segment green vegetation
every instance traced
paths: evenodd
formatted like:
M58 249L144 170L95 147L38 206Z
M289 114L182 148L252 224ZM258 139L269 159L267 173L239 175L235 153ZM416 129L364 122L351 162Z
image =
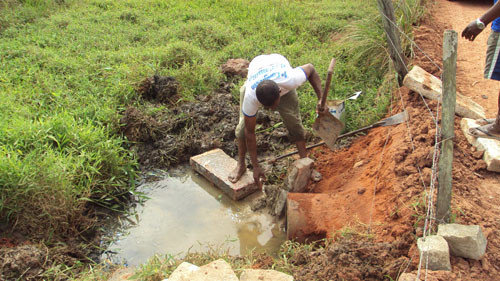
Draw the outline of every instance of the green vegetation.
M133 191L136 163L119 131L119 115L128 105L141 102L134 89L141 80L154 74L175 76L181 86L181 102L192 100L195 95L208 95L225 78L220 71L220 65L231 58L251 58L259 54L275 52L285 55L294 66L312 62L323 78L331 58L336 57L337 61L330 98L341 99L360 89L365 93L358 101L347 103L347 126L349 130L372 123L384 114L390 99L391 81L383 92L378 90L384 81L389 65L375 1L211 0L170 1L160 0L137 1L85 0L7 0L0 3L0 221L6 221L22 230L30 230L33 236L51 240L61 236L83 233L88 226L82 223L89 203L119 210L123 195ZM316 99L311 87L307 85L301 89L301 109L307 126L313 122ZM421 1L413 0L398 9L398 20L405 23L405 32L416 21ZM405 49L410 53L411 49L406 42Z
M134 175L134 164L132 154L124 148L124 142L116 133L116 120L120 107L126 104L132 93L131 84L124 79L121 65L109 64L102 53L88 45L92 37L84 32L70 29L84 27L79 23L72 24L75 14L66 13L71 10L51 1L23 1L15 5L3 7L1 11L0 22L9 24L2 26L0 45L0 60L1 64L0 81L0 184L1 189L0 206L0 217L16 223L20 230L31 229L37 236L48 237L64 234L74 227L80 232L88 226L78 226L82 221L80 215L88 201L111 208L118 208L122 195L128 192Z
M162 280L171 274L183 261L198 265L205 265L215 260L222 259L228 262L234 271L238 276L246 269L252 268L253 265L259 264L266 269L272 269L289 274L293 274L293 269L296 268L296 259L300 256L309 256L312 252L321 248L326 249L333 241L325 239L306 245L291 241L287 241L282 244L279 252L276 258L265 253L251 253L245 256L231 256L228 251L223 249L223 245L212 247L204 253L189 253L181 260L171 255L155 255L150 258L148 262L137 268L131 278L133 280L156 281ZM111 275L109 271L101 268L93 268L95 269L78 276L78 280L84 281L97 280L107 280Z
M0 18L2 24L0 49L2 69L0 76L1 111L0 136L2 202L0 210L2 217L32 223L34 218L49 222L52 230L59 231L71 220L70 215L56 215L57 210L81 210L87 201L116 208L117 196L133 188L126 183L133 175L133 156L127 151L118 131L118 120L121 112L135 97L134 86L145 77L156 74L175 76L180 82L183 100L190 100L195 95L208 95L224 77L218 67L228 59L240 57L249 59L263 52L277 52L286 55L294 66L311 62L323 73L331 57L338 57L334 96L341 97L361 88L368 93L360 107L371 107L382 73L350 63L345 47L329 39L334 34L341 33L348 23L376 11L376 7L360 1L324 1L307 3L298 1L152 1L11 1L3 6ZM305 86L302 95L304 115L312 121L315 98L311 87ZM362 118L348 126L359 126L370 119ZM59 202L56 207L49 202Z

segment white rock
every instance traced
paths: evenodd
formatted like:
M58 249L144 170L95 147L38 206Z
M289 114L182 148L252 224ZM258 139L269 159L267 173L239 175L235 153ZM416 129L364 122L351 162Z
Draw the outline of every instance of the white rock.
M487 242L486 238L483 233L480 226L476 225L445 224L438 225L438 235L442 236L447 241L452 255L467 258L478 260L482 258L485 253Z
M470 144L476 147L478 151L485 151L483 158L487 165L487 171L500 172L500 141L492 139L484 138L476 138L468 134L469 129L475 127L481 126L486 124L480 120L476 120L467 118L462 118L461 123L461 128Z
M220 259L215 261L201 267L197 270L193 272L189 275L189 281L215 281L213 280L222 281L238 281L238 278L228 263L222 259Z
M293 276L288 275L284 273L273 270L248 269L247 269L245 270L244 270L240 277L240 281L292 281L294 280Z
M315 169L313 169L311 173L311 180L315 182L319 182L322 178L322 176L320 172Z
M353 169L356 169L360 167L364 164L364 161L362 160L360 161L355 163L353 167Z
M189 276L195 271L199 270L199 267L190 263L186 262L183 262L175 269L169 277L168 281L188 281L190 277Z
M420 254L421 252L422 264L425 266L427 263L427 268L431 270L445 270L450 271L451 267L449 255L449 250L448 245L445 239L440 236L435 235L431 236L427 236L424 241L424 238L420 238L417 240L417 244Z
M417 277L415 274L409 273L403 273L403 275L402 273L398 279L398 281L415 281Z
M314 161L307 157L306 158L302 158L295 161L287 176L287 183L286 185L289 191L299 193L304 192L307 186L310 179Z
M436 100L441 99L442 89L442 81L418 66L414 66L410 72L405 77L403 83L405 86L414 91L420 93L428 99ZM468 97L464 96L457 92L456 93L456 114L463 117L478 119L485 118L485 113L484 108Z
M285 207L287 199L288 191L284 190L285 189L280 189L274 205L271 211L271 214L274 216L281 216Z

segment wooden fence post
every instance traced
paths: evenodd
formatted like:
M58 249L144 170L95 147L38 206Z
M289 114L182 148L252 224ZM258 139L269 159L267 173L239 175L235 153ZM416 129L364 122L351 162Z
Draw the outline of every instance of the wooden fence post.
M444 33L443 51L442 98L441 133L442 144L441 149L441 155L439 161L439 173L438 178L439 184L436 210L436 219L438 223L449 223L451 213L452 177L453 145L454 131L454 121L456 101L456 72L457 44L458 36L456 31L447 29Z
M395 25L396 22L394 14L394 9L392 4L392 0L377 0L378 4L379 11L381 14L382 20L388 43L389 50L390 56L393 62L395 69L398 74L398 82L401 87L403 84L403 80L407 73L408 73L404 56L402 52L400 40L399 33Z

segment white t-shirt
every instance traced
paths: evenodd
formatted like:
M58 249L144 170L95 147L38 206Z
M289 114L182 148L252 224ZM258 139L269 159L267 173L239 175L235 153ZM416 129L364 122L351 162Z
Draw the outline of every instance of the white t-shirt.
M272 80L277 83L280 89L280 96L284 95L290 91L302 85L307 79L306 75L303 69L299 67L293 68L284 56L277 54L272 54L268 55L259 55L252 60L249 65L247 80L245 84L245 95L242 107L243 114L249 117L252 117L256 115L258 109L261 105L256 96L256 88L259 83L264 80Z

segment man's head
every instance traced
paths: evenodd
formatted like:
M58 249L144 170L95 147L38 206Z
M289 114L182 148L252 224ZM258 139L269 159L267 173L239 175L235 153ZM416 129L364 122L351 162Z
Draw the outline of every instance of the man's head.
M271 80L262 80L258 85L256 89L256 95L258 100L265 108L269 108L274 109L278 106L280 98L280 91L279 87L276 82L275 82Z

